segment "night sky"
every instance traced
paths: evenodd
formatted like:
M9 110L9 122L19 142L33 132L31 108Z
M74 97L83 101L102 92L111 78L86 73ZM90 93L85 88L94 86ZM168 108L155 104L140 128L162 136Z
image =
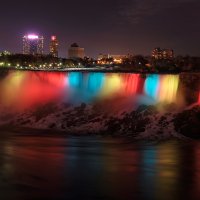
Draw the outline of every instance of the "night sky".
M22 37L27 33L37 33L45 37L45 53L48 53L48 46L51 35L57 35L60 43L59 56L66 57L68 47L74 42L77 42L80 46L85 48L86 54L95 58L99 53L124 54L131 53L149 55L154 47L169 48L173 48L176 54L200 56L200 0L81 0L77 1L67 0L58 0L54 1L44 0L38 0L30 1L19 0L17 1L5 1L1 2L0 23L0 51L5 50L18 53L22 51Z

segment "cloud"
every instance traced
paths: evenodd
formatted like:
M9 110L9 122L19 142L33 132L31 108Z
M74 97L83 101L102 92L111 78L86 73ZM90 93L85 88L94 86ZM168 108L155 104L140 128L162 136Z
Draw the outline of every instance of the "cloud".
M120 9L119 14L130 21L130 22L134 24L139 23L142 19L147 17L150 16L156 15L163 11L167 9L179 7L179 6L184 4L185 3L191 3L199 1L197 0L153 0L125 0L123 4L120 5Z

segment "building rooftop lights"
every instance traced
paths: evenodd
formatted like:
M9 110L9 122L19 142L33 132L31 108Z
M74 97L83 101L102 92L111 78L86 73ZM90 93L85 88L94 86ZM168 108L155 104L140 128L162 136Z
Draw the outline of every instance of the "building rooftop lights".
M30 34L29 36L28 34L28 39L38 39L40 37L38 35Z

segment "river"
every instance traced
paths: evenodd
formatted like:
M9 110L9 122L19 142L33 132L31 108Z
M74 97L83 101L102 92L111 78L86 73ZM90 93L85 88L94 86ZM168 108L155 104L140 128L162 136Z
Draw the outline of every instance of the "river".
M44 199L49 200L54 199L58 200L65 199L73 200L77 199L96 200L121 200L140 199L165 200L200 199L200 143L191 141L183 142L172 140L160 143L156 143L132 142L126 139L105 137L52 137L30 136L12 136L12 137L1 139L0 144L0 195L1 199L17 200L27 199Z

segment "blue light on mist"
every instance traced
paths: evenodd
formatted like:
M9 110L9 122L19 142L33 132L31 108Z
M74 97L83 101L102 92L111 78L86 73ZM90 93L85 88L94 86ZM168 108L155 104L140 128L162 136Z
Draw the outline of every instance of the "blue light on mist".
M68 74L69 87L71 88L75 87L78 88L76 87L81 87L83 80L83 74L80 72L72 72Z
M90 73L88 79L88 91L92 93L94 95L98 94L98 92L102 89L105 79L105 74L101 73Z
M159 75L149 75L146 80L145 82L145 86L144 91L145 89L145 94L155 99L157 99L157 97L159 86L160 78L159 80Z
M73 72L68 74L68 78L69 88L70 94L68 98L69 101L74 104L87 103L92 102L98 95L104 84L105 76L103 73L92 73L86 74L79 72Z

